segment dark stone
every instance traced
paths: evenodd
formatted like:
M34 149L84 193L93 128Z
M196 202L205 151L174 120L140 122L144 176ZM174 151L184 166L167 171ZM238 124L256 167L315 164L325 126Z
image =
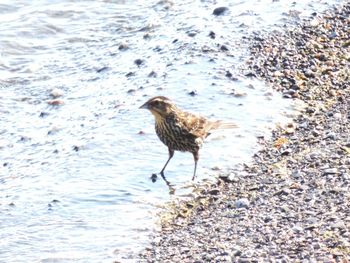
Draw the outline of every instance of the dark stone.
M80 147L78 146L73 146L73 150L77 152L78 151L80 150Z
M49 114L50 113L45 112L41 112L39 116L41 118L47 117Z
M193 90L188 93L188 94L192 96L194 96L198 95L197 91L195 90Z
M229 78L231 78L233 76L231 72L230 71L226 71L226 72L225 76Z
M220 50L223 51L228 51L230 50L226 47L228 46L222 45L221 45Z
M135 73L134 72L130 72L125 75L127 77L135 76Z
M109 67L105 66L96 70L97 73L100 73L109 69Z
M189 31L191 32L187 32L187 34L189 37L193 37L197 35L197 32L193 31Z
M215 8L213 11L213 15L220 16L218 15L222 15L230 9L227 7L218 7L219 8Z
M118 49L121 51L129 49L127 48L129 47L125 44L120 44L122 45L119 45Z
M210 38L215 39L216 37L216 36L215 32L211 31L210 30L209 36Z
M157 174L153 173L150 178L151 178L151 180L154 184L157 180Z
M157 73L155 71L151 71L148 75L148 77L152 77L156 78L157 77Z
M141 59L137 59L133 62L139 67L143 64L144 64L145 61Z
M257 77L255 73L251 72L249 72L244 75L247 77Z

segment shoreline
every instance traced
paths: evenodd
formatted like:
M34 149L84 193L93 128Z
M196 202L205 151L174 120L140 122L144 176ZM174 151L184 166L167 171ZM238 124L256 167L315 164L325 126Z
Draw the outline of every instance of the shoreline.
M346 3L336 9L327 11L322 14L315 14L309 19L294 27L283 32L273 32L268 35L256 35L250 39L251 45L251 56L247 64L246 75L258 77L283 94L285 98L302 100L306 106L289 126L275 128L270 139L259 140L263 148L253 156L254 162L240 174L233 177L222 178L217 183L202 191L196 200L182 202L162 223L162 229L154 238L152 244L139 255L139 262L258 262L276 260L287 262L293 261L320 262L348 262L350 256L350 101L350 3Z

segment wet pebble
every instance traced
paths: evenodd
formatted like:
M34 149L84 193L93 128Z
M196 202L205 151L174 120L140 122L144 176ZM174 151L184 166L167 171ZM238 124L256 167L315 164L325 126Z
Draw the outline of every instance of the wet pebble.
M64 101L60 99L55 99L51 100L49 100L48 99L47 104L54 106L57 106L65 104L64 103Z
M98 73L101 73L110 69L109 67L105 66L103 67L99 68L95 71Z
M220 50L225 52L230 50L229 49L226 45L221 45L220 48Z
M193 90L187 93L189 94L187 95L194 96L198 95L197 90Z
M64 93L63 90L56 88L52 90L51 89L50 95L51 97L56 98L63 96Z
M149 78L156 78L157 77L157 73L155 71L151 71L148 75Z
M135 61L134 59L134 64L135 64L139 67L146 62L144 61L146 60L140 59L136 59Z
M210 30L209 36L211 39L215 39L216 37L216 36L215 32L211 31Z
M213 15L219 16L225 14L227 11L228 13L229 8L227 7L218 7L213 10Z
M120 51L124 51L130 48L128 46L127 44L120 44L118 48Z

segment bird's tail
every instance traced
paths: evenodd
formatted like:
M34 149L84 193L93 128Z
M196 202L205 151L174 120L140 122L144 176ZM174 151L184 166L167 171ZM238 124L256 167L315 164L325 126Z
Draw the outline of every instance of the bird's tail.
M213 127L212 125L211 130L218 129L230 129L239 128L237 127L239 126L234 123L220 121L217 121L213 122Z

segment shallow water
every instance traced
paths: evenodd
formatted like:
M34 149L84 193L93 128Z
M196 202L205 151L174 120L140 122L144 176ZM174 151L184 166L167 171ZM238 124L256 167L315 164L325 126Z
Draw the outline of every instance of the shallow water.
M167 158L167 150L155 136L152 114L137 108L153 95L165 95L174 99L180 107L212 118L235 122L241 127L237 130L220 132L209 137L202 150L197 173L199 181L212 178L230 169L239 169L240 164L248 161L257 148L256 137L261 135L268 136L267 132L275 123L284 119L283 113L289 110L289 101L283 100L262 83L242 77L239 70L247 52L241 37L257 30L272 30L289 21L298 22L298 18L329 7L326 1L305 1L293 4L288 1L221 1L221 5L230 7L229 13L215 18L211 13L217 5L212 1L140 1L3 1L0 5L0 37L0 215L0 262L110 262L121 259L123 263L147 243L149 234L157 227L155 214L164 203L172 198L163 180L152 183L149 175L160 170ZM176 153L166 170L166 177L175 185L177 196L188 194L193 168L192 156L188 153ZM62 89L64 105L54 106L48 104L51 89ZM145 62L139 67L133 62L140 58ZM210 31L215 32L215 40L208 36ZM128 46L126 50L119 50L121 44ZM219 51L224 44L229 51ZM227 70L234 76L227 78Z

